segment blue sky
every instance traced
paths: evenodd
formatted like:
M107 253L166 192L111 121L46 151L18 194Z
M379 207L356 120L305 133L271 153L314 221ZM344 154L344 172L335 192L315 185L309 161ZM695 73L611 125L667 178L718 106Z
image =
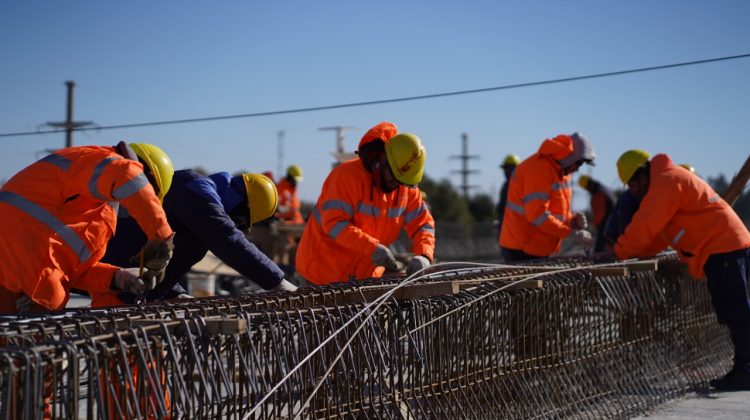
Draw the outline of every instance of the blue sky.
M412 96L529 82L750 53L750 1L463 1L459 2L413 1L247 1L191 2L180 1L76 2L11 0L0 3L0 133L34 131L44 122L65 120L65 80L75 80L75 118L102 126L262 112ZM277 171L277 131L285 131L283 167L294 162L304 168L305 180L299 191L303 199L314 200L330 167L335 134L317 128L336 125L357 127L347 133L346 146L352 151L365 130L384 119L420 136L428 149L427 175L437 179L448 178L458 185L459 162L449 158L459 153L461 132L470 135L470 153L482 156L471 165L482 172L471 179L479 191L495 195L503 179L497 164L506 153L532 155L544 138L580 130L591 138L598 154L597 167L582 170L617 187L615 160L629 147L669 153L676 161L692 163L701 175L734 174L750 152L750 58L616 77L417 101L263 117L76 133L75 144L113 144L120 139L158 144L169 154L177 168L201 166L211 171ZM44 154L43 150L63 146L63 133L0 138L0 179L6 179ZM584 193L577 189L576 207L585 206Z

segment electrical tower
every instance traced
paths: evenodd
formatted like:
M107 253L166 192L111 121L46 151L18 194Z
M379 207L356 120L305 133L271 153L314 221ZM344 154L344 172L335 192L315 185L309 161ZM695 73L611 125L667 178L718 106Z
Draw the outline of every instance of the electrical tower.
M334 167L341 163L354 157L354 154L345 152L344 143L344 132L347 130L351 130L357 128L350 126L333 126L329 127L322 127L318 129L321 131L336 131L336 149L332 154L335 159L333 166Z
M73 121L73 89L75 85L75 81L66 81L65 84L67 87L67 102L66 121L62 122L47 122L46 125L55 128L64 128L66 131L65 147L71 147L73 144L73 131L78 128L95 124L89 121Z
M464 199L468 199L469 194L469 190L476 187L476 185L468 185L468 179L469 175L481 172L477 170L469 170L469 161L473 159L478 159L479 155L468 155L468 135L464 132L461 136L462 140L462 155L451 155L451 159L461 159L461 169L452 171L450 172L460 174L462 178L461 188L463 193Z

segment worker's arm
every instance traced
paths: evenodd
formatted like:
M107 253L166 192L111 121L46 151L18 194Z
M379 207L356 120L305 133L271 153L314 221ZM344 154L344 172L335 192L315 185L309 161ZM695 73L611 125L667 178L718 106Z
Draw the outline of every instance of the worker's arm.
M113 276L120 268L107 263L98 262L80 273L74 273L70 278L70 287L83 290L90 294L99 293L99 294L111 292L110 286L112 281Z
M333 171L329 177L319 199L321 208L316 210L320 212L320 222L325 232L338 244L360 254L371 255L379 241L366 233L354 224L354 211L370 211L370 209L359 209L358 206L362 196L367 193L357 182L352 180L345 172Z
M284 274L276 264L272 261L245 237L244 233L236 228L234 223L224 209L218 196L210 197L191 191L185 193L183 205L174 206L174 214L190 231L193 235L204 243L208 249L229 266L265 289L269 290L277 286L284 279ZM200 179L196 182L208 182L208 179Z
M537 229L549 235L559 238L565 238L572 230L565 222L570 215L557 215L552 213L549 209L550 201L553 189L557 189L562 188L561 183L550 174L544 173L538 173L533 176L527 176L523 178L524 185L523 190L525 194L522 198L522 203L526 220Z
M679 193L670 181L662 181L652 176L648 192L641 202L639 207L623 234L619 237L615 246L615 252L619 259L624 259L646 255L660 246L659 241L660 234L666 225L673 217L679 206ZM661 244L666 245L663 239Z
M421 198L421 194L417 190L416 194L412 193L404 215L404 227L409 238L411 238L413 251L413 255L424 255L432 261L433 259L435 244L435 222L429 210Z
M138 162L117 157L103 159L94 171L90 184L89 191L95 197L105 201L117 201L127 209L129 214L133 217L150 240L165 240L171 236L173 232L169 225L160 201L143 172L143 166Z

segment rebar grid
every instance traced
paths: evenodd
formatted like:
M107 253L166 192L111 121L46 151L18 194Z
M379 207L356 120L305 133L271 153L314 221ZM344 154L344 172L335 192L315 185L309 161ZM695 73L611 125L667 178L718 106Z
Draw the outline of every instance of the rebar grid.
M382 306L366 305L361 297L368 286L399 283L397 279L306 289L294 294L202 299L189 303L112 309L107 311L77 310L41 318L0 321L0 418L288 418L628 418L693 389L704 388L708 379L728 369L732 351L725 331L716 322L705 285L689 278L671 254L661 258L659 271L632 272L627 276L600 276L588 271L550 272L543 274L544 288L502 289L508 284L496 281L474 284L455 294L397 300L385 297ZM425 288L434 282L501 278L523 279L538 271L533 268L470 267L430 274L420 280ZM553 261L560 268L591 265L591 261L571 259Z

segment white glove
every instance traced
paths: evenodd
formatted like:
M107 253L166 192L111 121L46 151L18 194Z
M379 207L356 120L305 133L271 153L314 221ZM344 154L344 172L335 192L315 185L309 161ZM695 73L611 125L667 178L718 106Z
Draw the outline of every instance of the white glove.
M408 276L414 273L430 266L432 264L427 257L420 255L418 256L414 256L409 263L406 273Z
M373 252L371 256L372 261L375 266L383 266L387 271L392 272L398 271L398 268L396 260L393 254L389 248L381 244L378 244Z
M588 223L587 218L585 214L580 212L576 212L573 216L571 227L574 229L587 229L588 227Z
M191 295L182 293L184 294L180 294L175 298L178 300L186 300L195 299L195 297Z
M283 292L293 292L295 291L299 288L287 280L286 279L282 279L282 281L274 288L270 291L279 292L279 291Z
M24 313L29 312L33 303L34 303L33 300L23 293L17 300L16 303L16 309L18 313Z
M144 282L138 278L140 268L128 268L124 269L119 269L113 276L111 287L118 291L129 292L138 295L142 295L145 290Z
M586 230L580 229L576 229L571 232L570 237L571 240L581 245L585 248L589 248L595 243L590 232Z

